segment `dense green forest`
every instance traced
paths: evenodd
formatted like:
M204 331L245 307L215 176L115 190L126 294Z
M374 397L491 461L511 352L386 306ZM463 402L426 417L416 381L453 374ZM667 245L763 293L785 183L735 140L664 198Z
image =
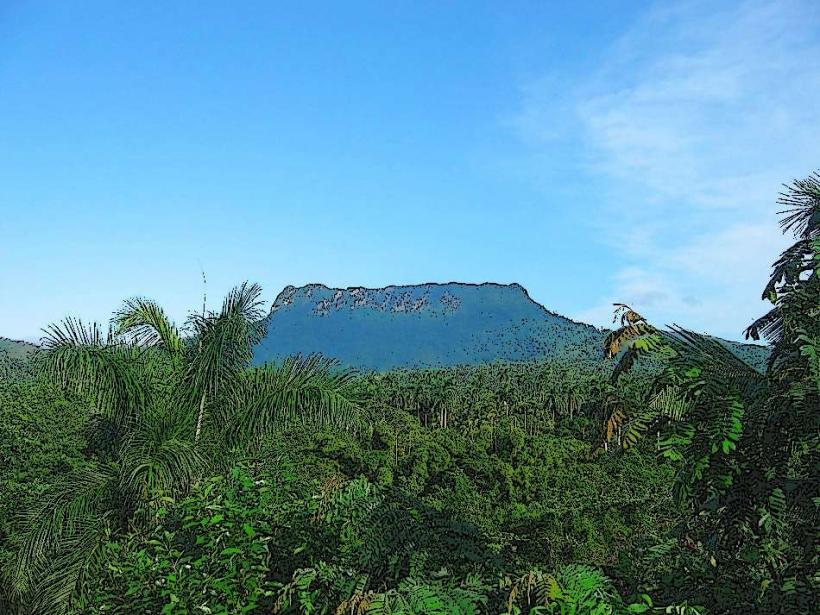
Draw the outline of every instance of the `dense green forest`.
M682 328L658 329L627 306L617 306L618 328L604 340L601 366L540 362L361 374L319 356L295 357L279 364L251 367L253 349L265 333L260 287L245 283L228 294L219 310L199 309L178 329L155 302L139 298L126 301L107 328L72 318L46 328L41 349L29 356L0 356L0 612L15 614L453 613L610 614L643 613L810 613L817 603L818 451L820 397L820 175L789 184L781 198L781 226L796 239L777 261L763 293L772 308L746 331L749 337L769 341L771 353L764 371L746 363L718 341Z

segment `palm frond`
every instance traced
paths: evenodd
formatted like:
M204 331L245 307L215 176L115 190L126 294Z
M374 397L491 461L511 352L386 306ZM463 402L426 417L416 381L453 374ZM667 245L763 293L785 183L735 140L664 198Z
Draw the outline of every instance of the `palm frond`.
M186 405L198 404L194 442L199 442L205 419L216 398L228 394L237 381L242 370L248 367L252 361L254 348L264 336L267 322L263 319L261 288L256 284L249 285L245 282L231 291L224 301L221 312L215 313L192 314L188 321L194 332L197 349L187 366L184 378L183 401Z
M95 323L87 327L78 319L68 318L60 324L54 324L46 329L42 342L43 349L37 356L38 365L49 380L61 389L88 397L98 410L119 424L123 424L135 417L148 402L149 392L145 382L139 377L138 368L141 358L139 349L130 345L117 343L110 330L106 333Z
M778 214L785 214L780 223L784 231L792 231L796 237L804 239L814 239L820 236L820 173L815 172L803 180L795 180L789 185L784 186L786 191L780 195L778 203L787 207Z
M199 314L192 314L189 319L189 323L195 333L198 349L188 368L188 381L196 398L205 393L215 394L220 384L234 379L240 370L246 367L252 359L254 346L264 337L265 325L259 297L262 289L257 285L244 283L231 291L224 301L221 313Z
M715 396L721 391L737 391L746 403L754 403L766 389L767 383L765 375L730 351L717 339L672 325L670 335L679 352L670 360L670 364L680 373L684 373L696 370L705 376L694 381L712 389Z
M604 341L604 349L606 358L613 358L620 352L622 348L638 339L656 336L659 331L647 322L645 318L625 304L615 303L613 322L620 322L620 327L608 334Z
M261 287L257 284L248 284L248 282L243 282L242 284L232 289L224 300L220 316L231 317L236 316L249 323L255 323L260 321L264 318L263 301L260 299L262 291Z
M39 577L51 558L60 551L66 540L70 540L88 522L97 519L101 512L101 504L116 488L119 478L117 467L109 464L93 464L77 470L63 482L45 493L35 507L22 513L22 518L25 538L19 549L13 579L16 590L21 593L30 589L33 581Z
M249 370L240 375L230 403L236 414L233 419L236 432L250 438L257 438L277 427L282 427L296 423L320 426L331 425L347 429L356 429L358 425L358 406L352 392L351 386L357 376L353 371L339 369L336 361L315 355L304 357L299 356L287 358L280 366L266 366Z
M776 344L782 339L783 325L782 311L779 306L775 306L769 312L757 319L746 329L744 334L747 339L750 338L756 341L760 340L761 336L770 342Z
M643 322L639 322L628 325L610 333L605 339L604 344L606 358L613 358L619 353L622 346L640 337L656 333L656 329L647 323Z
M102 548L111 531L110 513L104 513L96 518L79 520L74 526L71 534L63 537L52 557L39 571L30 593L32 597L29 606L31 612L46 615L64 615L75 612L75 608L86 604L89 598L86 594L89 579L99 574L101 563Z
M160 419L141 421L127 440L121 453L121 461L124 472L121 479L124 491L130 493L141 506L150 508L165 497L170 497L192 484L206 465L206 460L203 455L186 436L190 433L185 426L175 425L172 421Z
M42 330L44 334L41 340L41 347L46 351L56 348L71 346L76 346L100 348L110 346L114 341L113 333L110 328L104 331L99 323L93 322L87 325L83 323L82 319L74 317L68 317L59 323L53 323Z
M147 346L160 346L166 349L171 355L175 356L182 352L182 342L179 332L176 327L167 316L161 306L152 300L139 297L135 297L125 301L123 306L116 312L112 320L115 336L126 336L137 344Z
M762 294L763 300L771 300L776 294L778 287L784 284L795 284L805 272L813 270L815 266L814 259L815 253L812 239L801 239L782 252L778 259L773 265L770 279Z
M683 419L686 414L689 404L680 394L677 387L667 386L654 394L650 399L648 406L655 415L674 421L679 421Z

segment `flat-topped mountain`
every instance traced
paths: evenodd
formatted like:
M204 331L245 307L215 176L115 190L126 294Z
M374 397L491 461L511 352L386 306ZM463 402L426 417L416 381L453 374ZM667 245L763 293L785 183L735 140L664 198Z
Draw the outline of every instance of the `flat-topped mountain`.
M592 326L576 322L547 310L531 299L521 285L445 283L409 286L392 286L376 289L357 287L337 289L316 284L299 287L288 286L276 298L268 318L268 335L255 351L255 363L280 360L294 353L318 353L339 359L342 364L364 369L382 370L400 367L433 367L501 361L522 361L547 358L588 361L600 361L603 332Z
M317 353L338 359L342 365L380 371L396 368L429 367L538 360L556 360L600 364L602 360L602 343L607 331L575 321L550 311L530 298L526 290L519 284L428 283L419 285L393 286L375 289L356 287L342 289L313 284L300 287L288 286L278 295L267 318L268 334L255 350L254 363L278 362L291 355ZM765 347L729 342L724 342L732 351L753 364L762 366L768 351Z

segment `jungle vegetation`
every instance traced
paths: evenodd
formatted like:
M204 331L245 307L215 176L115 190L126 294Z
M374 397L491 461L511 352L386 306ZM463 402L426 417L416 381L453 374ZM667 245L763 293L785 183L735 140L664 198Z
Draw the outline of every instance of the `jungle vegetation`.
M254 346L264 336L261 288L247 283L234 288L218 310L198 309L178 328L155 302L142 298L128 299L106 327L72 318L46 328L41 349L30 358L0 357L0 612L15 614L453 613L558 614L695 613L808 613L817 605L818 447L820 404L820 178L816 174L785 187L781 226L796 239L775 264L763 294L773 307L747 330L748 338L767 340L771 350L765 370L751 366L712 338L678 327L658 329L626 305L617 306L618 325L599 352L616 360L597 367L547 362L358 374L319 356L294 357L276 365L250 367Z

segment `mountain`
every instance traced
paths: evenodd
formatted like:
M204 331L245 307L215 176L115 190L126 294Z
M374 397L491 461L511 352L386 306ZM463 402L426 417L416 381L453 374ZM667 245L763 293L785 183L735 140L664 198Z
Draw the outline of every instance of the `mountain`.
M403 367L436 367L504 361L523 361L545 359L600 363L602 342L607 332L549 311L532 299L520 284L505 285L490 283L477 285L460 283L428 284L412 286L393 286L377 289L357 287L341 289L315 284L299 287L287 286L276 299L267 320L268 334L255 350L254 363L277 362L290 355L317 353L336 358L344 365L378 371Z
M268 335L255 351L255 363L277 361L293 353L319 353L339 359L342 364L364 369L383 370L400 367L429 367L549 358L599 360L602 333L594 327L575 322L549 311L531 299L524 288L518 284L504 285L489 283L477 285L459 283L429 284L412 286L393 286L377 289L358 288L336 289L316 284L300 287L287 286L276 298L268 318Z
M0 336L0 356L7 356L16 359L27 359L37 349L36 345L27 342L14 340Z

